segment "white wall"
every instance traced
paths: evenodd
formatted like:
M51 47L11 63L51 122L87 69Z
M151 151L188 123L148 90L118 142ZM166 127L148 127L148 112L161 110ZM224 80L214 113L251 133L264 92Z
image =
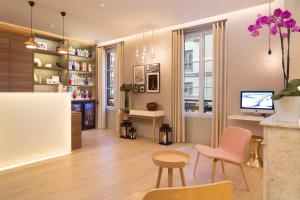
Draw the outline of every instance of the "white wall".
M300 77L300 55L299 57L300 49L300 33L293 33L291 39L291 48L292 46L291 55L291 75L290 73L291 79L299 79ZM286 0L285 3L285 8L289 10L293 13L293 16L292 17L296 19L298 27L299 25L300 27L300 1L298 0Z
M40 160L65 154L71 152L71 100L68 94L62 93L0 93L0 171L20 165Z
M259 38L252 38L247 30L248 25L255 22L258 13L264 14L268 14L268 4L238 11L190 23L186 25L180 25L175 28L191 25L203 24L222 19L228 19L227 23L228 33L228 114L241 114L239 106L240 94L240 90L272 90L279 91L283 86L283 82L280 61L280 52L278 38L272 38L272 45L273 55L270 63L267 55L268 47L268 31L265 29ZM171 35L171 28L157 31L155 35L156 40L155 45L157 52L157 57L154 59L147 58L145 63L161 63L161 94L133 94L131 99L133 108L144 109L147 102L154 101L158 102L162 109L166 110L166 122L170 122L171 115L170 111L171 107L171 54L172 50ZM196 143L209 144L210 140L211 120L206 118L192 118L188 117L186 120L186 127L187 141ZM128 84L132 82L133 66L141 63L135 56L136 41L134 37L124 38L125 44L125 80ZM300 49L299 40L298 35L292 49L293 54L292 61L294 67L291 73L293 77L300 77L300 57L294 55L299 53ZM262 134L262 128L257 122L244 122L229 120L228 122L229 126L239 126L250 129L255 134ZM137 125L140 133L147 137L151 137L151 124L146 121L138 121ZM300 2L297 0L287 0L286 6L291 7L294 12L299 11L299 6ZM273 9L279 7L284 8L284 1L278 0L272 4ZM299 13L297 19L300 25Z

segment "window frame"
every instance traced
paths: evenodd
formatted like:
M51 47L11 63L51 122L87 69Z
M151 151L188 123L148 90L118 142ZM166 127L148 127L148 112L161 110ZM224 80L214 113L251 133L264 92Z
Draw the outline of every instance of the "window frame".
M205 58L205 35L209 35L213 33L212 29L207 29L209 30L201 30L189 33L185 33L187 34L191 34L191 37L195 37L195 35L199 36L199 86L199 102L198 100L199 107L199 111L197 112L186 112L184 109L185 117L190 117L201 118L210 119L212 116L212 112L204 112L204 108L205 90L205 63L210 61L213 62L213 56L208 58ZM183 67L184 73L185 71L185 64L184 62ZM184 36L184 43L186 40L186 36ZM186 51L184 47L184 52ZM184 97L184 102L185 100L185 95ZM213 72L212 75L213 77Z
M114 94L116 90L115 85L115 74L116 66L116 62L115 60L115 65L113 66L113 70L109 70L108 69L108 57L107 57L109 53L114 53L116 57L116 48L114 47L108 47L106 48L105 49L105 70L104 68L105 74L105 104L106 110L115 110L115 101L116 103L115 94L114 97L114 105L112 106L107 104L108 102L108 91L112 90L112 89L108 87L108 80L107 82L108 77L108 73L109 71L113 71L114 73L114 77L113 88ZM110 68L111 69L111 65Z

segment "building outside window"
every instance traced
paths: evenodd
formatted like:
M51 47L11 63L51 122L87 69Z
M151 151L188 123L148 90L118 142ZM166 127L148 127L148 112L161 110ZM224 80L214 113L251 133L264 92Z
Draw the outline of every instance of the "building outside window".
M115 91L115 86L114 88L115 82L115 68L116 64L115 59L116 61L116 56L115 49L107 49L106 51L105 49L106 61L106 106L109 107L114 107L115 103L114 105L115 99L114 101Z
M204 31L200 31L188 33L185 34L184 66L184 94L185 112L188 114L196 114L201 115L210 114L212 111L212 59L213 42L211 29Z

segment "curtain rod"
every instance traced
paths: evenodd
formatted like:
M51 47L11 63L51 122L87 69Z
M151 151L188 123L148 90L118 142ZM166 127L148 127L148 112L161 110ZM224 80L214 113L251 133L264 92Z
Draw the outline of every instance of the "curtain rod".
M183 30L184 32L189 31L187 32L198 29L202 27L203 27L217 23L221 22L225 22L229 20L227 19L222 19L224 20L220 20L208 22L207 23L199 24L183 28L171 30L174 31Z

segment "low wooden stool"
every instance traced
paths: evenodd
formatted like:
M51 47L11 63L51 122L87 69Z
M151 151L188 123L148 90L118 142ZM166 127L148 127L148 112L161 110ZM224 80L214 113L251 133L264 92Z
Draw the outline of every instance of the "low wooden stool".
M251 155L249 161L247 163L248 166L250 166L258 168L263 167L262 158L261 160L260 154L260 150L261 144L263 140L263 137L254 135L251 139Z
M153 163L159 167L156 188L159 188L160 184L161 176L163 168L168 168L168 187L172 187L173 185L173 171L174 167L179 169L182 183L183 186L185 186L185 180L183 168L187 165L190 159L189 155L186 153L180 151L172 150L161 150L163 151L158 151L154 153L153 153L152 157Z

